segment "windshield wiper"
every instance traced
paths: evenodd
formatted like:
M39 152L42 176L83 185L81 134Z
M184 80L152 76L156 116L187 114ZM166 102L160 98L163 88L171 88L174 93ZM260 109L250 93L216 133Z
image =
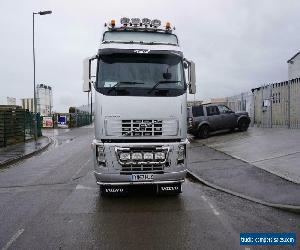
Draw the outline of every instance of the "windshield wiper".
M116 90L116 88L123 84L135 85L140 84L144 84L143 82L129 81L121 81L119 82L113 86L108 90L108 94L109 93L114 90Z
M182 82L178 80L177 81L173 80L163 80L165 81L160 81L155 84L148 92L149 93L150 93L157 88L157 86L161 85L159 84L174 83Z

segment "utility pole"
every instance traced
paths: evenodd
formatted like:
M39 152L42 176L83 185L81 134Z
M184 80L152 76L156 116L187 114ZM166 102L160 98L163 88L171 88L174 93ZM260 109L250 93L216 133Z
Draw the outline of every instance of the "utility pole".
M33 79L34 97L34 135L35 143L37 140L37 136L38 138L37 131L37 108L36 91L36 77L35 70L36 72L35 61L35 16L36 14L41 15L45 15L50 14L53 12L51 11L42 11L38 12L33 12L33 49Z

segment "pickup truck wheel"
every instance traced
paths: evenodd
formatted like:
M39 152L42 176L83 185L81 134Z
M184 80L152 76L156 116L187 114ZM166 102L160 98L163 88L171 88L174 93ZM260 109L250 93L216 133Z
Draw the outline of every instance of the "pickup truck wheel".
M204 125L200 127L198 131L198 137L204 139L209 137L210 130L209 127L210 126Z
M249 124L247 120L245 119L243 119L239 121L238 126L238 130L242 132L244 131L248 131L247 130L249 126Z

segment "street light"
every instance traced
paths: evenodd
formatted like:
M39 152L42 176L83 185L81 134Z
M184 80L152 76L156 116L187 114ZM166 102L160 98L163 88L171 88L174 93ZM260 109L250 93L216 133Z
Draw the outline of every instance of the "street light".
M52 11L50 10L47 11L33 12L33 72L34 90L34 110L35 118L34 120L35 132L34 136L35 140L36 143L37 139L37 110L36 93L36 87L35 70L35 46L34 39L35 31L34 33L35 24L34 26L35 15L47 15L52 13Z

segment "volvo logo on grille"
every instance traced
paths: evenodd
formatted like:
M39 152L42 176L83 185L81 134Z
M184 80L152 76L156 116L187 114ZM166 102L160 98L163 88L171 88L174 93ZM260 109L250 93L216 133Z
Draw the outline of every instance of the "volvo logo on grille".
M138 126L141 128L144 128L148 126L146 125L148 124L142 123ZM151 123L150 125L152 125Z

